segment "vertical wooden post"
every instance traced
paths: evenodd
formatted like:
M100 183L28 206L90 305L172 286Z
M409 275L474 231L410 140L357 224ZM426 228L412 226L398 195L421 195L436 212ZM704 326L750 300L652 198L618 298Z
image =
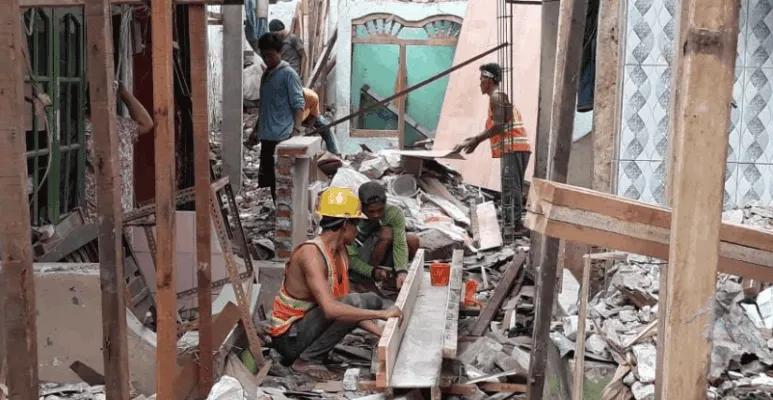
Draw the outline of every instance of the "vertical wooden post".
M24 102L23 42L18 0L10 0L5 7L5 12L0 13L0 48L3 55L0 59L1 70L0 79L0 157L0 207L3 219L0 225L0 251L3 267L0 276L0 290L5 296L4 324L6 337L6 354L8 362L7 383L11 399L37 400L39 391L38 382L37 344L35 313L35 295L33 273L33 256L30 241L31 233L29 207L26 191L27 176L25 157L25 133L22 119L29 106Z
M697 399L706 397L710 347L709 333L711 328L713 295L715 291L722 204L728 142L727 142L737 46L740 2L733 0L685 0L681 2L681 24L675 48L682 52L681 68L671 92L675 103L672 121L680 121L674 125L673 195L669 259L666 278L660 281L666 286L665 297L661 294L658 341L660 359L656 382L656 396L660 399Z
M223 161L223 174L228 177L234 193L238 193L241 189L243 149L243 132L242 125L243 97L239 94L242 93L243 78L243 5L221 5L223 20L223 46L222 91L224 95L222 99L222 129Z
M592 189L603 192L612 193L617 170L616 165L620 121L621 75L620 36L624 30L623 20L621 10L621 0L601 0L600 5L597 40L596 71L594 94L593 137L593 166Z
M125 296L127 292L123 272L123 212L121 200L119 165L119 140L116 130L116 104L115 99L111 7L109 0L88 0L85 4L86 25L89 32L87 36L87 55L91 109L91 121L95 134L93 138L97 192L98 237L100 268L100 281L102 296L103 356L106 394L109 399L130 399Z
M198 380L199 396L203 398L209 394L213 382L213 353L211 267L211 233L210 196L209 139L208 102L208 81L207 66L208 42L206 5L190 5L189 10L190 53L193 128L194 136L194 155L196 222L196 243L197 265L199 353L199 375Z
M406 131L405 127L406 105L407 95L398 97L395 101L398 111L399 109L398 120L398 148L402 151L405 147L405 135ZM406 45L399 45L399 60L396 89L396 93L405 89L407 82L406 59Z
M551 136L550 154L548 171L550 180L562 183L566 183L572 139L581 53L588 0L562 0L560 6L556 51L555 74L550 128ZM559 246L559 240L555 238L543 238L539 251L539 271L537 287L537 304L534 327L529 375L528 397L532 400L541 400L543 395L547 357L547 349L555 292L556 274Z
M157 296L158 317L157 342L157 399L170 399L174 397L173 379L177 372L176 355L176 313L177 307L176 288L175 199L176 179L173 83L172 67L173 57L172 15L173 11L173 0L152 0L151 5L151 29L153 72L153 94L155 133L156 236Z

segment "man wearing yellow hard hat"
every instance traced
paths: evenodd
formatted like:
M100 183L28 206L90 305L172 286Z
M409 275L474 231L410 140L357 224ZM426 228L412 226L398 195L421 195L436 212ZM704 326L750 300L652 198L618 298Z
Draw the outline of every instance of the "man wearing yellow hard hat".
M384 310L381 298L372 293L349 293L349 281L348 272L350 260L346 246L354 242L357 234L356 223L364 217L359 199L349 188L331 187L323 192L319 198L316 214L321 216L321 232L315 238L300 245L295 249L285 267L285 276L279 293L274 299L270 334L273 338L273 346L282 357L282 364L317 379L326 380L335 379L337 375L314 361L325 356L350 332L358 326L377 335L381 335L381 328L371 320L399 317L401 313L397 306Z

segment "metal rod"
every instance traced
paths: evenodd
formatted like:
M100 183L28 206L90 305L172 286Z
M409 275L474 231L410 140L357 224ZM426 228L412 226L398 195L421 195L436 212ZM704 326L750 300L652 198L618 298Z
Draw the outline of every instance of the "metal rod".
M488 55L499 50L509 44L503 43L459 64L441 72L427 79L379 101L367 107L362 108L346 116L336 120L327 125L316 129L310 132L306 133L307 136L316 134L339 124L351 120L356 116L375 108L383 105L395 99L427 85L457 70L483 58Z

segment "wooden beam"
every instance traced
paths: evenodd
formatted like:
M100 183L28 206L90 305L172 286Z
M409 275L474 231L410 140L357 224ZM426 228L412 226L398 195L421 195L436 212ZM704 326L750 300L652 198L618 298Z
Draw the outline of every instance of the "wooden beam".
M154 0L151 4L151 24L153 91L155 134L156 234L157 248L156 252L158 325L157 334L157 398L162 399L169 399L174 397L173 378L177 373L176 352L176 321L177 309L176 286L175 195L176 181L173 81L173 42L172 23L173 5L172 0Z
M191 81L192 111L194 146L195 198L197 279L198 295L199 368L198 380L200 397L206 397L210 392L213 382L213 341L212 318L211 231L210 198L210 185L208 99L208 83L207 66L208 42L206 6L202 5L189 6L188 17L189 21Z
M617 168L616 164L619 132L622 94L620 36L625 30L621 10L621 0L601 0L600 5L597 40L593 122L593 166L592 189L609 193L613 191Z
M513 260L508 266L505 273L494 292L492 296L489 300L470 331L470 334L474 336L481 336L489 326L489 324L501 307L503 303L514 287L516 278L526 259L526 253L520 252L514 256Z
M446 321L442 354L443 358L447 358L452 359L456 357L457 351L458 320L460 303L461 299L464 251L462 250L454 250L452 258L446 313Z
M23 8L54 7L64 7L81 6L85 5L87 0L21 0L19 6ZM174 0L174 4L179 5L226 5L230 4L243 5L245 0ZM145 5L152 2L148 0L109 0L110 4L115 5Z
M668 258L670 238L671 213L668 209L587 189L540 180L533 180L527 210L526 225L546 235L664 259ZM773 280L773 233L736 224L722 223L720 231L720 252L719 267L721 272L768 281Z
M35 310L35 295L33 273L33 253L30 241L31 234L28 198L26 192L27 177L25 153L25 135L23 115L30 110L25 109L24 92L24 59L21 21L17 12L3 12L0 18L0 48L3 54L0 60L3 72L0 76L0 119L2 123L0 127L0 207L4 219L0 227L0 251L3 267L0 271L0 291L5 297L4 320L0 322L4 327L6 339L4 343L8 366L6 382L10 393L10 398L25 400L38 400L38 367ZM11 0L7 3L10 10L18 10L18 0Z
M716 286L716 272L720 257L721 215L724 193L724 180L728 147L727 134L729 126L738 35L740 2L732 0L686 0L681 2L681 24L676 48L682 51L681 68L671 92L675 103L673 119L680 121L672 127L674 134L673 184L671 193L673 214L671 222L669 262L665 279L661 279L661 304L659 315L658 344L662 358L657 374L656 395L660 398L705 399L711 343L706 331L712 327L713 313L711 306Z
M377 382L379 387L384 388L388 387L399 348L406 330L422 280L424 269L424 249L419 249L415 255L406 279L395 303L395 304L402 312L402 318L391 318L387 321L378 344L378 356L380 364L380 369L377 375Z
M569 159L571 148L577 97L578 80L585 25L588 0L565 0L560 2L560 7L556 49L555 77L554 82L550 129L551 142L548 173L550 180L565 183L567 178ZM539 273L537 281L536 308L529 373L530 378L528 396L532 400L541 400L543 395L550 328L555 294L557 264L559 252L559 241L555 238L547 238L541 241L539 251Z
M582 272L582 281L579 301L577 337L576 348L574 354L574 364L572 394L572 400L582 400L585 375L585 352L586 330L586 323L588 312L588 302L590 279L592 260L591 254L587 254L584 258L584 266Z
M222 97L222 135L223 157L223 175L228 177L235 193L238 194L241 189L243 149L242 138L243 134L242 124L243 96L234 94L242 93L243 77L243 22L244 6L222 6L223 20L223 34L222 85L223 93L228 94Z
M105 0L87 0L85 7L85 21L90 33L86 39L88 74L92 115L91 120L94 131L103 133L94 136L95 169L97 192L98 238L102 311L103 341L102 345L106 394L108 398L128 400L130 395L126 317L126 285L124 280L123 253L123 211L121 199L119 156L119 139L116 129L116 106L115 102L112 21L111 5Z

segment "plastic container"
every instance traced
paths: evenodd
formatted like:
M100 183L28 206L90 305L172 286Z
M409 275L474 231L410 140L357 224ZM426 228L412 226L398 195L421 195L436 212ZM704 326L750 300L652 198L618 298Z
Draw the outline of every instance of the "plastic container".
M450 264L446 263L432 263L430 266L430 272L431 282L432 286L446 286L449 284L450 276Z

